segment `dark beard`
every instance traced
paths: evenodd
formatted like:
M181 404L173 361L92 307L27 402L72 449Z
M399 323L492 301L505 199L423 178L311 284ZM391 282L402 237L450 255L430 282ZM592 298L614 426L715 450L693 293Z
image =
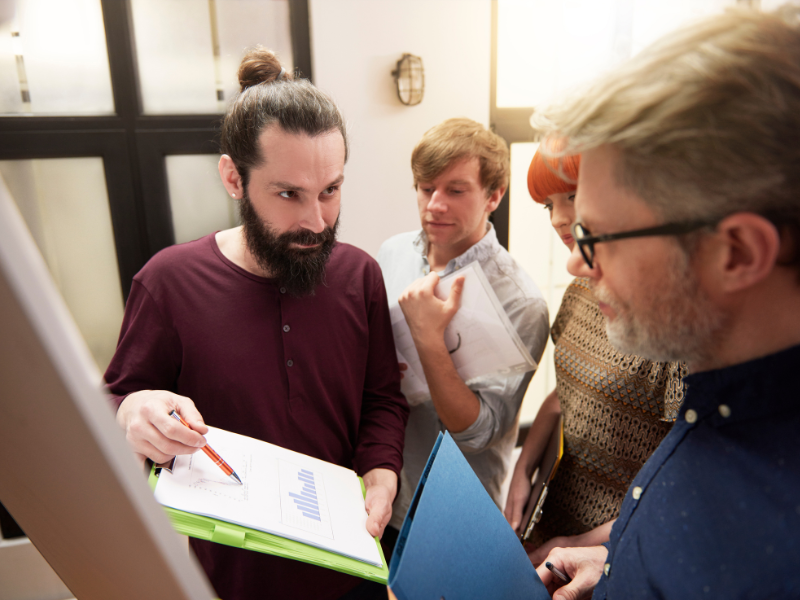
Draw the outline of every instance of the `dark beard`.
M263 222L256 213L245 190L239 205L239 209L246 245L259 266L270 274L291 296L300 297L314 295L317 286L325 283L325 270L335 242L339 223L338 218L333 227L327 227L319 234L303 229L279 234L267 223ZM299 249L289 247L293 243L305 245L322 244L314 249Z

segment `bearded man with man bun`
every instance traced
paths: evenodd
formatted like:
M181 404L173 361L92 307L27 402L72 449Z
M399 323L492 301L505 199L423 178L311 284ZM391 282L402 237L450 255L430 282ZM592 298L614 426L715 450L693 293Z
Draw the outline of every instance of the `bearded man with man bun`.
M366 489L367 531L379 537L390 518L400 469L408 407L402 393L381 269L366 253L336 240L347 141L343 118L331 100L306 80L293 80L272 53L259 47L246 55L239 70L241 92L229 108L222 124L220 174L227 192L238 201L243 225L160 251L134 278L116 353L105 375L117 409L117 420L136 454L160 463L177 454L192 454L205 444L206 423L350 468L363 477ZM227 600L257 598L360 599L386 596L385 587L320 567L191 538L191 546L219 596ZM193 432L168 416L174 409L192 426Z

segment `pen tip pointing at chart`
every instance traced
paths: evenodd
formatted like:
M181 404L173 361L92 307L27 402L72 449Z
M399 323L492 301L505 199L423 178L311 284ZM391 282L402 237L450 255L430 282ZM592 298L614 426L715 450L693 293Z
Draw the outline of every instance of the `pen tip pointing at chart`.
M243 483L241 479L239 477L234 471L230 476L231 478L239 484L242 485Z

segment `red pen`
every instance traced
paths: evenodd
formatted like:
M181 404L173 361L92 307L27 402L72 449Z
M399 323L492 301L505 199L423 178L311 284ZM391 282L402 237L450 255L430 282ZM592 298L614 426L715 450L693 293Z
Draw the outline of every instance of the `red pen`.
M218 466L222 469L223 472L236 482L241 485L242 481L233 469L207 444L202 447L203 452ZM169 415L176 419L185 426L190 429L192 429L189 424L180 417L174 409Z

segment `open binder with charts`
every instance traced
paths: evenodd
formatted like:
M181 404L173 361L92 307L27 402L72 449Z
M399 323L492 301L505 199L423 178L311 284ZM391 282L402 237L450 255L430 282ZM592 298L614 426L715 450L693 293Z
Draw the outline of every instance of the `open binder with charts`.
M242 485L235 483L202 452L176 457L171 470L153 468L150 479L156 500L164 506L176 530L182 534L248 550L263 552L318 565L381 583L387 582L388 570L379 541L367 532L363 482L352 470L248 437L211 427L205 438L235 470L242 479Z

